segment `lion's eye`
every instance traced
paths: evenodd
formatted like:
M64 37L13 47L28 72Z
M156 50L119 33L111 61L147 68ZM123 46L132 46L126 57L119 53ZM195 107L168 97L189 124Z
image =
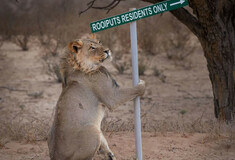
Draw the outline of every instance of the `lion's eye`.
M95 50L96 48L92 46L90 48L91 50Z

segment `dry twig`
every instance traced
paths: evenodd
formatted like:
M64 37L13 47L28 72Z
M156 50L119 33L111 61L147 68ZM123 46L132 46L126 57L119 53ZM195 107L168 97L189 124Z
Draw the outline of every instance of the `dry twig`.
M87 8L79 13L79 16L88 10L92 8L93 9L102 9L100 10L104 9L102 10L107 10L107 14L108 13L119 4L121 0L114 0L110 3L107 5L102 7L94 6L94 4L96 1L97 0L93 0L87 3Z
M7 86L0 86L0 88L4 89L8 89L10 91L16 91L23 92L27 92L27 90L19 89L14 88Z

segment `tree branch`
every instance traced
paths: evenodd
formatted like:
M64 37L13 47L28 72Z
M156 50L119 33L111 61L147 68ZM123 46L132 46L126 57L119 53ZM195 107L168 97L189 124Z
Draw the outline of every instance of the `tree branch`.
M109 11L110 11L114 8L119 4L121 0L118 0L116 4L115 4L111 7L108 9L107 13L109 13Z
M184 8L180 8L172 11L170 11L179 21L185 25L199 38L202 34L203 30L198 20L190 13ZM162 0L142 0L142 1L151 3L155 4L156 3L164 1Z
M87 5L88 7L84 10L79 13L79 16L91 8L92 8L96 0L93 0L87 3Z
M92 8L93 9L100 9L107 10L107 14L108 13L119 4L121 0L114 0L109 4L105 6L101 7L94 6L94 4L96 1L97 0L93 0L87 3L87 5L88 7L84 10L79 13L79 15L80 15L88 10Z
M183 8L181 8L176 10L170 11L177 19L191 30L198 38L202 36L203 34L203 30L199 22L192 14L188 12L189 11Z
M108 8L113 5L113 4L117 1L113 0L111 3L106 6L102 7L92 7L95 9L104 9Z

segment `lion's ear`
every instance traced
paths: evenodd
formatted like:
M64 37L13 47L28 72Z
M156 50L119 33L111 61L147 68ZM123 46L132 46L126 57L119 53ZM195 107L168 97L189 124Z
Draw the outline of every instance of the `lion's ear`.
M96 34L90 34L90 39L92 39L96 40L97 39Z
M83 47L83 43L82 40L77 40L79 41L74 41L69 43L68 48L71 52L78 53L78 50L82 48Z

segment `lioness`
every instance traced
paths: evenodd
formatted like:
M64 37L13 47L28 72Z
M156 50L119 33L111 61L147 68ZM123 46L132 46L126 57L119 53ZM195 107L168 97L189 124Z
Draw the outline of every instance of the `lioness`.
M100 128L102 119L104 115L105 107L108 107L111 111L117 106L136 97L144 94L145 84L142 80L137 86L130 88L120 88L105 67L100 64L110 57L111 57L111 51L103 46L97 39L79 39L71 42L65 50L64 56L61 60L61 74L63 78L63 89L56 107L54 121L49 134L48 143L51 160L91 160L99 148L104 153L106 158L111 160L115 159L113 152L110 149L105 138L104 137Z

